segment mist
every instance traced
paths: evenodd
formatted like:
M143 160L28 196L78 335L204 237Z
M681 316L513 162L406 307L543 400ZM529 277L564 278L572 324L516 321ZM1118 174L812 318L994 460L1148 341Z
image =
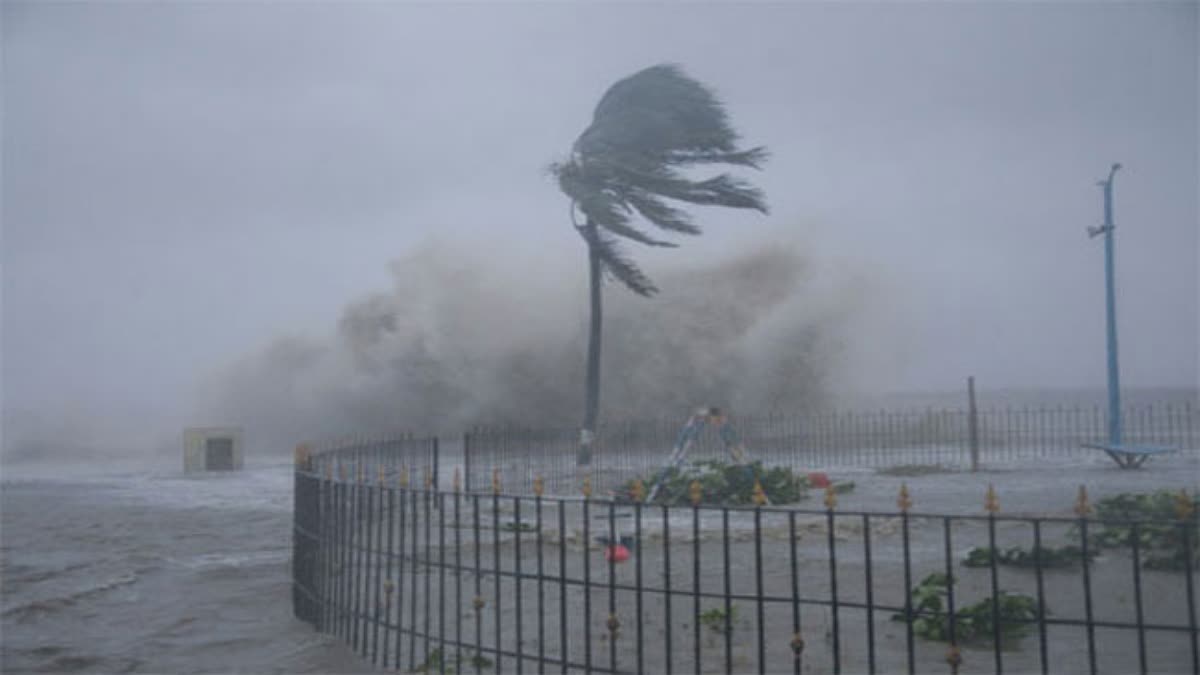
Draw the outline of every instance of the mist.
M445 242L425 244L390 265L393 289L361 297L347 305L325 337L285 337L241 359L209 382L207 394L210 417L244 424L265 445L283 450L296 442L342 435L406 432L457 433L473 425L492 424L567 427L578 424L582 411L586 318L584 274L544 276L545 269L500 257L486 257ZM825 407L853 365L854 331L885 291L846 269L835 279L821 279L799 243L770 245L758 245L719 260L672 264L656 275L662 292L653 299L640 298L611 283L606 284L603 338L602 418L609 420L685 415L698 405L713 405L756 412L813 410Z

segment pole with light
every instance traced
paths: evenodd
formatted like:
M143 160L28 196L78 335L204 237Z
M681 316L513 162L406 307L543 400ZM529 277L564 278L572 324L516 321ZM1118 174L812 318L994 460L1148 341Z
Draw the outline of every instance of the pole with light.
M1114 175L1121 167L1121 163L1113 163L1108 178L1096 184L1102 188L1104 197L1104 224L1099 227L1088 227L1088 233L1091 239L1103 233L1105 246L1106 315L1107 337L1107 378L1109 443L1114 446L1121 446L1123 433L1121 415L1117 331L1115 309L1114 232L1112 197Z

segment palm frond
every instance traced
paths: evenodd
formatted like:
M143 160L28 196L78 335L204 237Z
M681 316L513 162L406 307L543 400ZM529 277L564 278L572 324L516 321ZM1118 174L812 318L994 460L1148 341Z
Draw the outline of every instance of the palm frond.
M701 229L693 223L690 216L685 212L670 206L654 195L638 189L631 189L624 196L627 202L644 218L662 229L686 234L697 235L701 234Z
M641 172L626 166L610 166L609 170L613 176L613 190L618 191L625 197L634 190L664 198L696 204L754 209L764 213L769 211L763 192L746 181L722 173L709 179L696 181L683 178L678 172L660 168L657 172Z
M670 153L666 158L667 163L678 166L718 163L742 166L758 169L769 157L769 153L765 147L760 146L745 151L725 152L696 152L682 151Z
M624 223L608 220L610 221L598 221L597 224L612 233L649 246L673 248L679 245L672 242L655 239L635 228Z
M628 258L620 248L616 240L596 231L594 237L589 238L589 234L583 234L590 246L596 250L605 271L610 274L633 292L644 297L649 297L658 292L658 288L652 282L633 261Z

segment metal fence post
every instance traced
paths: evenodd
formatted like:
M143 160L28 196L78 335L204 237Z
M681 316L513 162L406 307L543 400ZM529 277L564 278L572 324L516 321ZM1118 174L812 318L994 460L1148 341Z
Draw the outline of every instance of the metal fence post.
M971 467L971 472L977 472L979 467L979 446L978 423L978 412L976 403L975 388L975 380L974 376L968 376L968 393L969 405L968 418L969 440Z
M431 438L432 448L432 485L435 492L441 491L441 487L439 479L440 453L440 446L439 437L435 436ZM440 509L440 499L437 505Z
M464 482L464 490L468 493L472 492L471 439L470 432L464 432L462 439L462 455Z

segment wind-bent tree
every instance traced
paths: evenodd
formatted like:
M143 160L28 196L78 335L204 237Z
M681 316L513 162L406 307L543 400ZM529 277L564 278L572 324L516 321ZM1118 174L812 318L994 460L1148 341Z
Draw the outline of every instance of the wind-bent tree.
M585 410L577 464L590 465L599 407L602 307L601 284L603 276L613 277L639 296L650 297L659 289L621 249L618 242L622 238L650 246L675 247L674 243L657 239L630 224L635 215L659 228L674 233L697 235L702 233L689 214L671 202L752 209L768 212L763 193L748 183L726 174L695 180L684 171L700 166L722 164L757 168L766 158L765 148L737 149L738 134L733 130L723 105L709 88L684 74L677 65L655 65L616 82L598 102L591 125L576 140L569 161L551 166L561 189L571 200L571 221L587 246L590 277L590 322L585 389Z

